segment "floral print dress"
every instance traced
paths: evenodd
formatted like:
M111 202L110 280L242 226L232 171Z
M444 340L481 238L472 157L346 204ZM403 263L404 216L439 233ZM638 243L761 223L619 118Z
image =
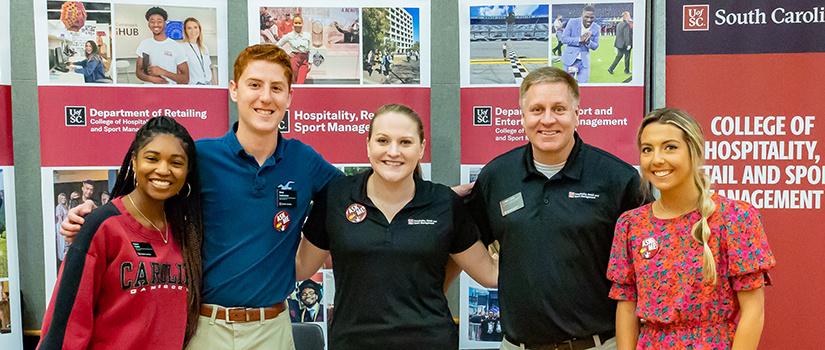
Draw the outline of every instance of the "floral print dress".
M702 277L703 246L692 238L691 228L702 217L697 210L672 219L658 219L652 213L652 203L624 213L617 222L607 276L614 283L609 296L615 300L637 300L636 315L645 321L641 328L637 349L697 349L707 350L730 349L736 329L736 319L739 309L736 291L759 289L770 282L766 271L776 264L765 236L758 211L745 202L731 200L714 194L712 198L716 205L716 211L707 219L712 232L708 241L717 266L717 285L705 284Z

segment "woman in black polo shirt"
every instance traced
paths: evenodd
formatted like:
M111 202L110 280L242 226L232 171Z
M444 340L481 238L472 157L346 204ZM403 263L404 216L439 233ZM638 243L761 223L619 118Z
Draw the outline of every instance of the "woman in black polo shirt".
M329 253L332 257L335 277L335 316L329 330L329 349L457 349L458 335L443 292L446 264L451 257L477 281L488 287L496 287L499 268L481 244L478 231L459 197L448 187L423 180L420 175L419 161L424 153L423 125L419 116L409 107L393 104L378 108L371 122L367 148L372 170L361 174L334 179L317 198L303 230L305 237L300 245L296 260L298 280L305 278L316 272Z

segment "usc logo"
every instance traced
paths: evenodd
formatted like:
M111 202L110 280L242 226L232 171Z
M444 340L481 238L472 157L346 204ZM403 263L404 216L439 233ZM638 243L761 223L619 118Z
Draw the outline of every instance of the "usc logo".
M709 5L683 5L683 31L707 31L709 28Z

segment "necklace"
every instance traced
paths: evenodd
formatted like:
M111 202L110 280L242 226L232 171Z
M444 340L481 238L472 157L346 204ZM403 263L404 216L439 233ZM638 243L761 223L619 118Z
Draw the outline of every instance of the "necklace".
M694 210L696 208L690 208L686 210L684 210L680 212L674 212L668 209L663 205L661 200L657 200L659 201L656 201L665 217L672 218L678 217L683 215Z
M169 228L167 224L166 231L166 235L165 237L162 231L162 230L144 215L141 210L137 207L129 194L127 196L132 204L141 216L144 219L150 223L159 233L165 244L168 243ZM166 222L166 218L165 211L163 214L164 218L164 222Z

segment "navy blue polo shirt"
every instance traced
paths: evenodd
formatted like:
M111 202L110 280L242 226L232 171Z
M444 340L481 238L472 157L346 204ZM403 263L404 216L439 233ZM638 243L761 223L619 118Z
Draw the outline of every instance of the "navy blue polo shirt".
M607 296L612 283L605 277L616 220L623 212L638 207L643 201L640 192L640 176L635 168L607 152L586 144L575 134L575 144L562 170L549 179L535 169L531 144L516 148L495 158L482 169L468 201L469 209L479 226L483 243L488 244L495 240L500 242L499 299L503 332L510 341L535 345L559 342L614 330L616 303Z
M297 140L284 138L279 134L276 150L260 167L254 157L245 152L235 134L237 124L221 138L200 139L196 143L202 187L204 232L203 257L203 302L230 307L266 307L282 301L293 291L295 280L295 256L300 238L301 227L306 217L311 199L333 178L341 173L310 147Z
M402 349L453 350L458 348L458 334L443 292L446 265L450 254L463 252L479 240L478 231L461 199L448 187L415 177L415 197L396 214L391 223L374 205L366 194L366 184L372 170L361 174L335 179L317 198L304 229L304 235L314 246L331 251L335 281L335 309L329 333L329 348L337 350L346 349ZM354 206L364 211L347 211Z

